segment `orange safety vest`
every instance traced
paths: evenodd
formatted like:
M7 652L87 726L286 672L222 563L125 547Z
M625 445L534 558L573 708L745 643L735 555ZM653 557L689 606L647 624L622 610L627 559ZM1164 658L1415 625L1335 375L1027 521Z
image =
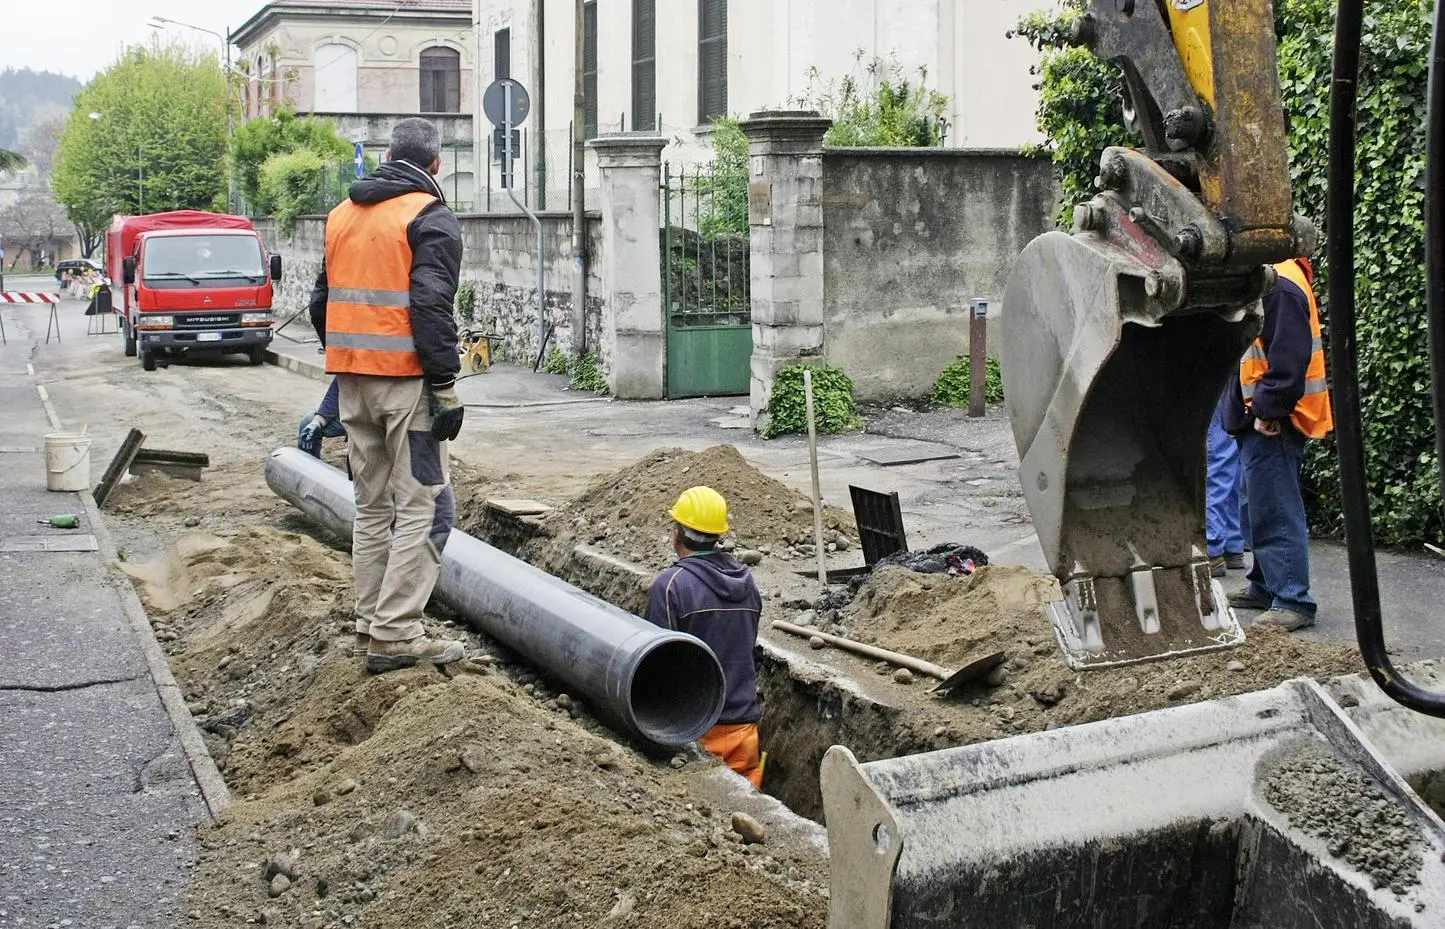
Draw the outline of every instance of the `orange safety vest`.
M1317 301L1311 285L1313 273L1306 259L1294 259L1274 265L1279 275L1297 285L1308 299L1313 352L1308 365L1304 395L1299 400L1290 416L1293 426L1308 437L1320 440L1333 430L1333 419L1328 386L1321 325ZM1240 377L1242 396L1247 406L1251 404L1257 385L1269 368L1264 342L1259 338L1247 351L1241 360Z
M427 193L415 192L375 204L361 205L347 199L330 212L326 228L325 256L328 291L326 326L326 371L330 374L354 374L396 377L421 377L424 372L415 347L410 315L410 278L413 255L407 233L411 221L438 198Z

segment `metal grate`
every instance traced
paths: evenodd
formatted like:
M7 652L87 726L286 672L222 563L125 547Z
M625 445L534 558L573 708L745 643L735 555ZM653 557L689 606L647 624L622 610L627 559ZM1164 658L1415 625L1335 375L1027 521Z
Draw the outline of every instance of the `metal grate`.
M888 555L908 551L898 492L882 493L850 485L849 490L865 563L870 566Z

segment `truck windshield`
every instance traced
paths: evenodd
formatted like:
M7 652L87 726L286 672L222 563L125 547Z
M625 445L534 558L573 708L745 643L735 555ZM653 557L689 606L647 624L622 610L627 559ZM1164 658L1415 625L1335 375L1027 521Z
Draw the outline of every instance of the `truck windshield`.
M176 279L263 278L267 275L258 239L250 236L195 235L191 236L169 236L147 240L143 256L143 276L147 279Z

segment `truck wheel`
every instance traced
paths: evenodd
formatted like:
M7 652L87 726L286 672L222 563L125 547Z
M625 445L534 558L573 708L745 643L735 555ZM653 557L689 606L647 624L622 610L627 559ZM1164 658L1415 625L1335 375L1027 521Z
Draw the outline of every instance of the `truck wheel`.
M143 370L148 372L155 371L157 366L154 349L140 349L140 359Z
M265 361L266 350L264 346L254 346L247 350L248 357L250 365L262 365Z
M122 326L123 331L124 353L125 357L135 357L137 353L137 343L133 333L129 325L123 321Z

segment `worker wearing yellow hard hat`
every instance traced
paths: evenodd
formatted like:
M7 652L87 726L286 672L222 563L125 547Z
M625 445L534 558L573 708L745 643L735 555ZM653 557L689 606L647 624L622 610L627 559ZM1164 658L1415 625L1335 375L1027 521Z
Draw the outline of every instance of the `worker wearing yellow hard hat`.
M696 636L712 649L723 669L726 686L725 706L718 722L701 740L701 745L759 788L763 777L757 725L760 716L754 656L762 605L761 595L747 568L717 546L729 529L728 506L722 495L710 487L698 486L684 490L669 513L673 521L673 544L679 560L660 574L651 587L645 618L654 624Z

